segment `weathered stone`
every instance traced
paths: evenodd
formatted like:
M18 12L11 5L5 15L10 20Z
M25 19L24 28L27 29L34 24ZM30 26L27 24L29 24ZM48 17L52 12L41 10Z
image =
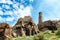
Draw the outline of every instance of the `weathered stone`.
M1 40L5 40L7 37L8 36L10 35L10 26L8 24L4 23L0 23L0 38Z
M39 22L38 20L38 26L39 30L41 30L42 24L42 12L39 12L39 20L38 18Z
M49 20L44 22L44 27L49 29L50 30L57 30L56 24L54 23L52 23L54 22Z
M22 33L27 36L33 35L38 31L36 30L37 28L36 24L35 24L30 16L25 16L24 18L20 18L14 26L13 28L16 30L19 30L14 28L17 28L16 24L17 25L21 25L17 27L21 27L21 29L18 29L22 32L20 33L24 32ZM17 32L15 33L18 34L16 33L20 34L21 37L23 35ZM14 30L13 29L13 31L14 31Z

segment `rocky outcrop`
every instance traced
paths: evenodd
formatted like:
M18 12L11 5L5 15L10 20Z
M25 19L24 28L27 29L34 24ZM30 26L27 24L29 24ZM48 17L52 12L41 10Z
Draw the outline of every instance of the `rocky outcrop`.
M48 20L49 21L46 21L42 24L44 24L44 28L48 28L50 30L57 30L56 24L52 21Z
M42 26L41 29L46 30L55 30L60 29L60 20L56 20L50 21L52 20L46 20L48 21L44 21Z
M10 35L10 28L9 24L4 23L0 23L0 40L5 40L7 37L8 36Z
M14 27L13 27L13 31L15 31L15 32L18 36L22 36L22 33L23 35L30 36L30 35L33 35L37 33L38 29L37 25L34 22L33 19L30 16L26 16L24 18L21 18L18 20L17 23L14 25ZM20 31L18 31L19 29ZM21 32L19 33L19 32ZM18 32L17 31L18 31ZM19 34L19 35L18 35Z

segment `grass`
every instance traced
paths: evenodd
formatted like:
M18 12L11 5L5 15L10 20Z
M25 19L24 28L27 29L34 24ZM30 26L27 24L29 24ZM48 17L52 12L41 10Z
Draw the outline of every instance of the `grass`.
M27 36L19 37L13 38L11 37L7 40L60 40L60 31L56 30L58 31L55 31L55 33L51 33L51 31L47 30L48 31L38 33L37 35L31 36Z

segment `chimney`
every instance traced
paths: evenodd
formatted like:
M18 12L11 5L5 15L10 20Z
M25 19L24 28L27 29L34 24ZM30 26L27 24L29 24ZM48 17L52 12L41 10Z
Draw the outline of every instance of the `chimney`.
M41 31L42 23L42 12L39 12L38 24L39 31L40 29Z

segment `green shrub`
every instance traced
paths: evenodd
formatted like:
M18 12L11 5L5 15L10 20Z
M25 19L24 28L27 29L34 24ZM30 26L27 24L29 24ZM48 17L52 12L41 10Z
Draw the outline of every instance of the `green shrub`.
M35 35L34 37L34 40L43 40L43 35L37 34L39 35Z
M56 33L57 36L60 37L60 31L59 29Z

